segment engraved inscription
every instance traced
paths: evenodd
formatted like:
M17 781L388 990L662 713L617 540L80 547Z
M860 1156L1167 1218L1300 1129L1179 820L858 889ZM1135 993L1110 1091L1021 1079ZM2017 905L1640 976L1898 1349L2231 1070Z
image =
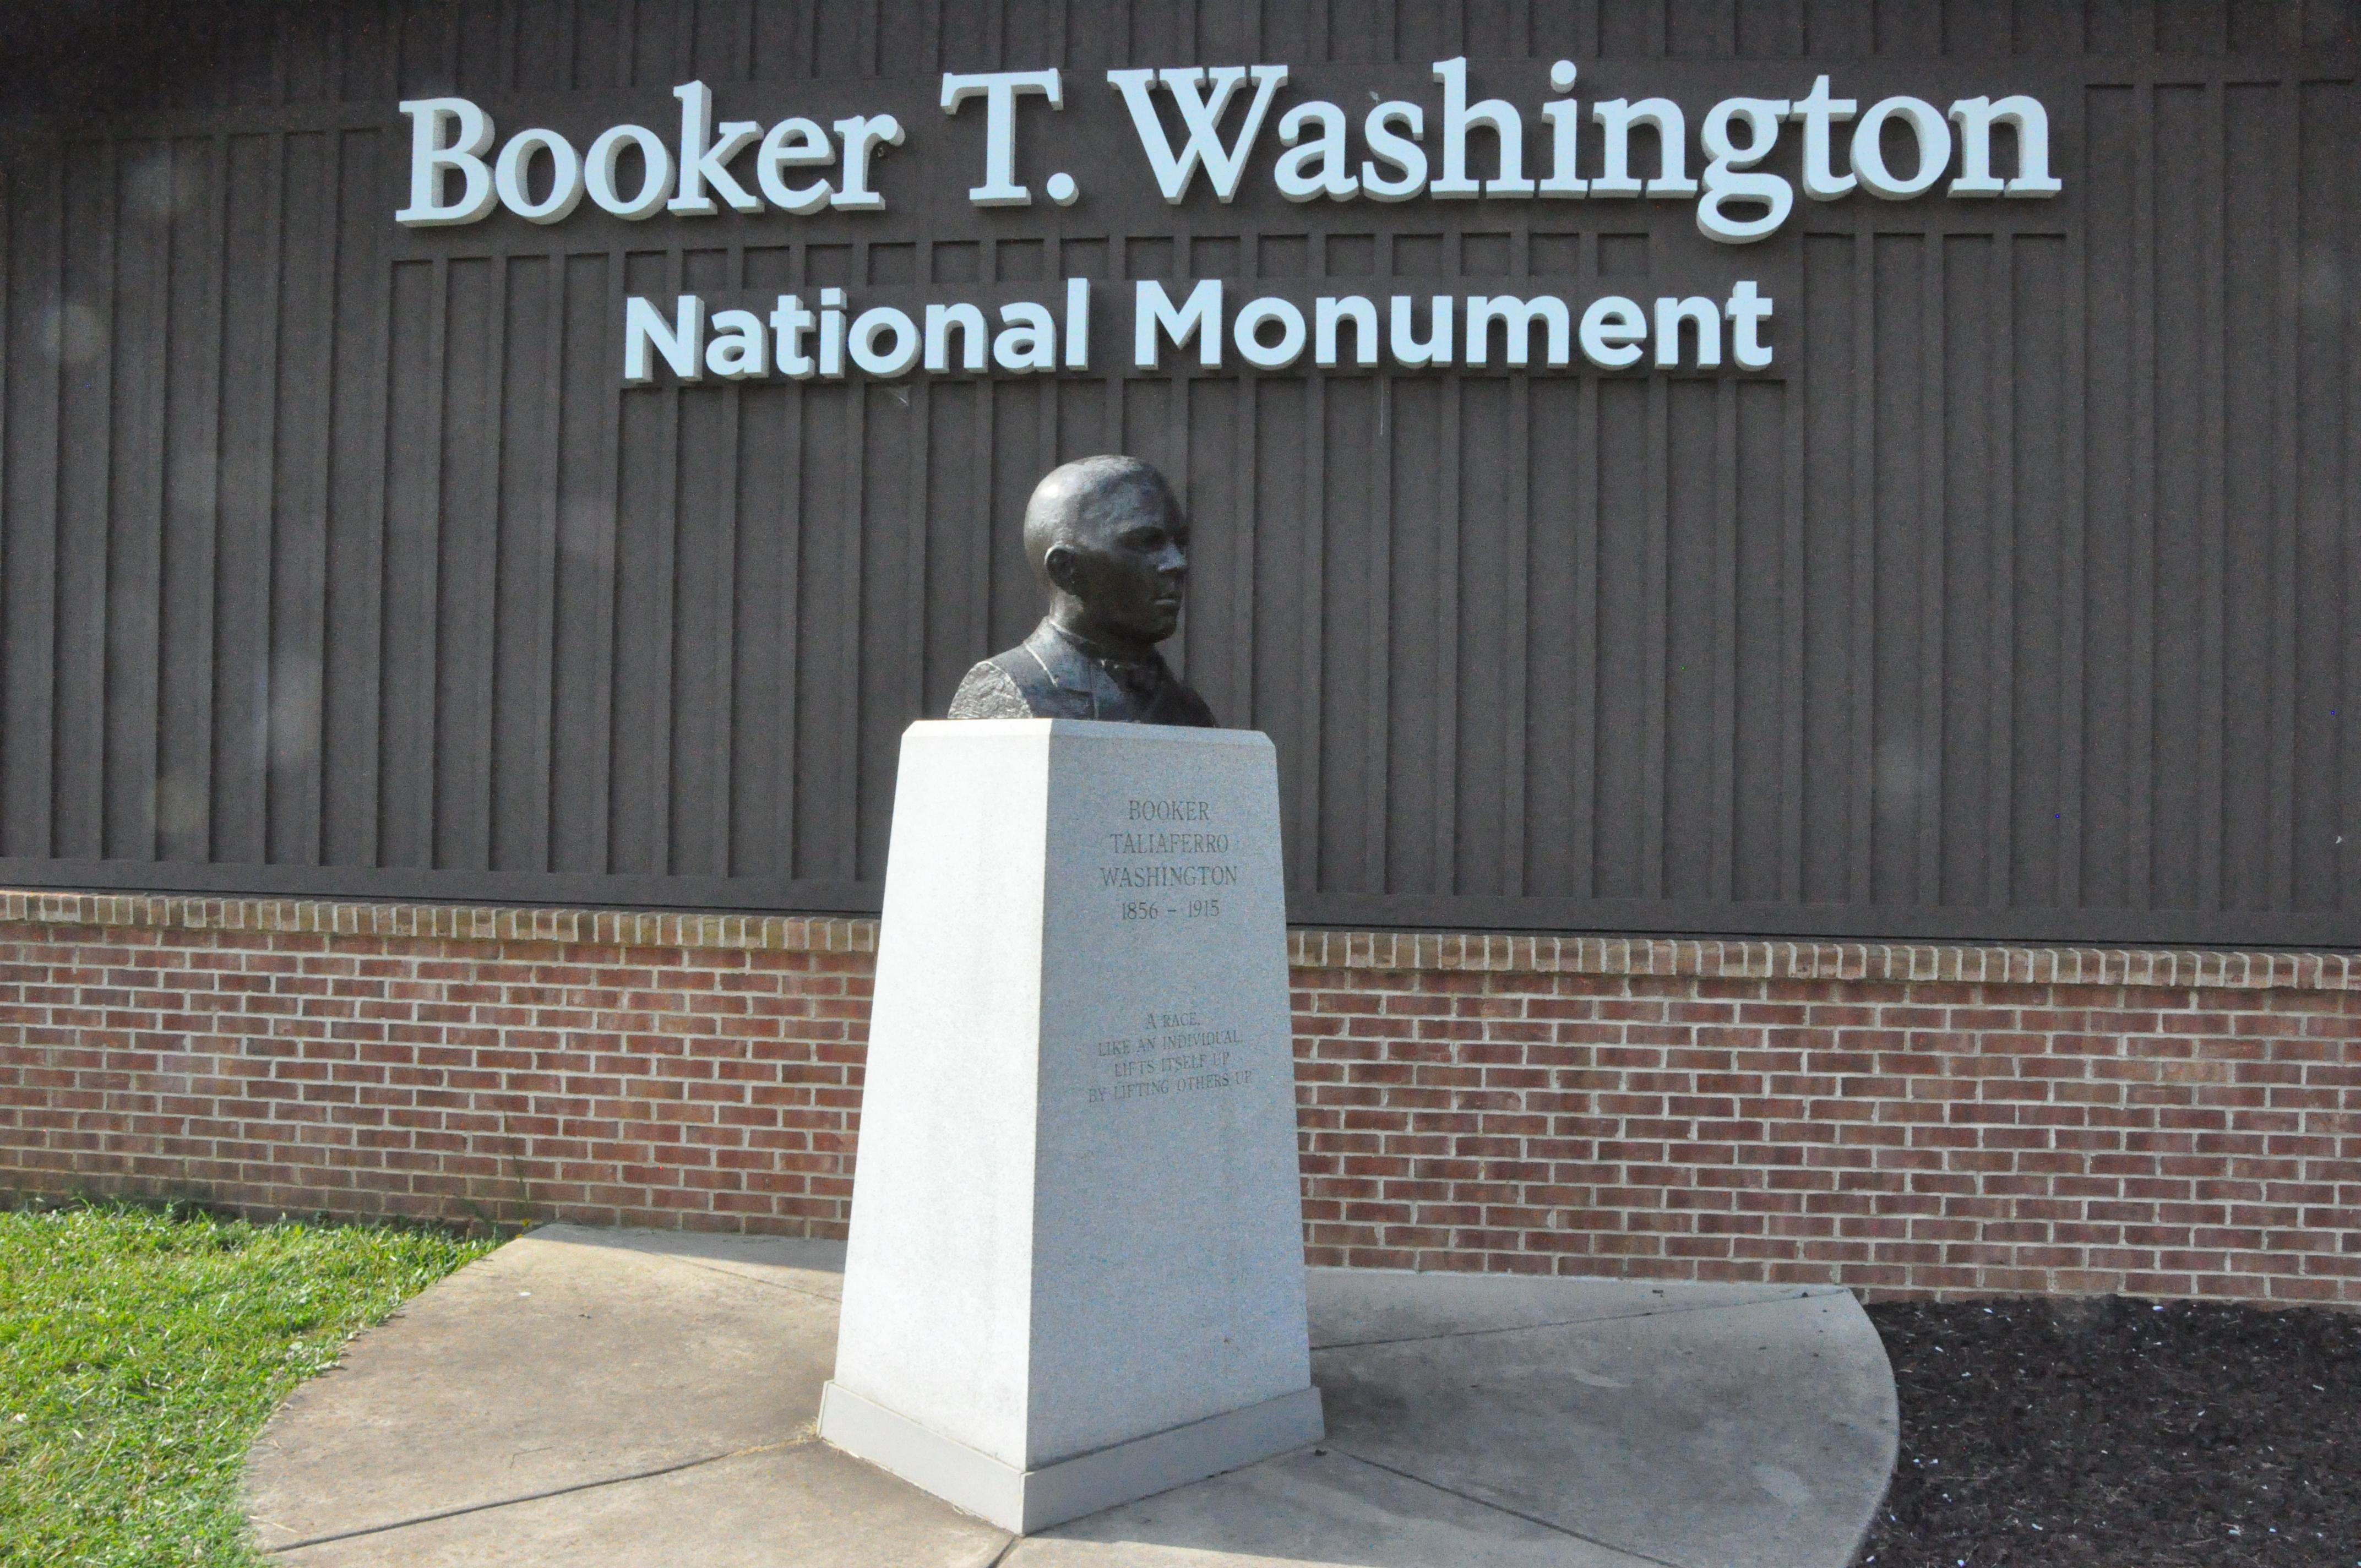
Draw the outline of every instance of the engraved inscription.
M1237 848L1237 836L1216 824L1212 803L1202 800L1135 797L1126 800L1119 823L1104 832L1104 857L1097 868L1100 891L1120 894L1119 916L1124 922L1216 919L1223 914L1220 890L1238 885L1240 866L1229 858Z
M1093 1042L1093 1064L1102 1081L1087 1087L1087 1102L1096 1104L1154 1100L1238 1087L1252 1081L1253 1069L1233 1066L1235 1049L1241 1044L1240 1032L1202 1011L1188 1009L1145 1009L1137 1034Z
M1220 920L1224 893L1241 885L1240 832L1210 800L1140 795L1115 802L1101 839L1094 891L1110 896L1109 914L1123 922L1182 922ZM1083 1091L1090 1104L1136 1103L1231 1089L1252 1081L1252 1069L1235 1065L1241 1033L1192 1002L1142 1009L1135 1017L1134 1033L1093 1042L1091 1080Z

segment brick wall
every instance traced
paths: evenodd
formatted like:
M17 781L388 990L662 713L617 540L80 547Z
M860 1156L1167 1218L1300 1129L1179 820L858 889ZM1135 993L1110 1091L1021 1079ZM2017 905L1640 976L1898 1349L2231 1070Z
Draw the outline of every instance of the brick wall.
M2361 1303L2361 957L1303 933L1292 937L1309 1255L1317 1262L1381 1266L1845 1283L1876 1294L2087 1291ZM252 1210L620 1223L841 1234L848 1205L874 929L869 922L0 894L0 1190L189 1194Z

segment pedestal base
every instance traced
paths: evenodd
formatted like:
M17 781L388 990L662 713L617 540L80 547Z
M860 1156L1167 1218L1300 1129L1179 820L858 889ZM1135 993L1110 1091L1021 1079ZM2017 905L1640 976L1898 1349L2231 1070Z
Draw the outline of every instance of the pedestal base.
M822 1439L1004 1529L1025 1534L1245 1466L1320 1441L1324 1432L1321 1396L1309 1387L1238 1410L1131 1440L1028 1471L1018 1470L926 1428L831 1381L824 1387L818 1429Z

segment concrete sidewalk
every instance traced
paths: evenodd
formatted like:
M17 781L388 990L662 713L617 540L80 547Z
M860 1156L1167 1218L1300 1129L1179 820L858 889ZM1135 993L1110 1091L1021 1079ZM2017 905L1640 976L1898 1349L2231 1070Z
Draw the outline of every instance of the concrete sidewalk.
M1315 1377L1326 1400L1330 1438L1319 1446L1017 1541L815 1439L818 1390L832 1364L841 1247L835 1244L547 1226L443 1282L352 1346L340 1368L302 1387L271 1421L247 1460L248 1510L260 1542L292 1568L1242 1568L1246 1564L1392 1568L1844 1568L1882 1497L1896 1450L1891 1372L1870 1322L1844 1290L1313 1270L1310 1277Z

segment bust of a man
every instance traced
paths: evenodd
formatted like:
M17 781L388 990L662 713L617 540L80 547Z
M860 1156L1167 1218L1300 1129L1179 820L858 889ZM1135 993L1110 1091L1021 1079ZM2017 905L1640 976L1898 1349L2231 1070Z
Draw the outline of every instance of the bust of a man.
M1177 629L1188 568L1186 520L1168 482L1155 467L1136 458L1103 455L1063 465L1043 478L1029 499L1024 523L1024 547L1050 598L1047 615L1024 643L973 666L958 687L948 714L953 719L1047 717L1210 727L1217 723L1205 702L1172 674L1156 648Z

